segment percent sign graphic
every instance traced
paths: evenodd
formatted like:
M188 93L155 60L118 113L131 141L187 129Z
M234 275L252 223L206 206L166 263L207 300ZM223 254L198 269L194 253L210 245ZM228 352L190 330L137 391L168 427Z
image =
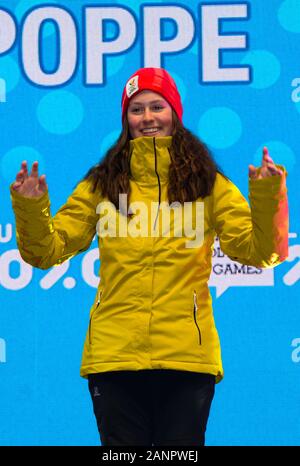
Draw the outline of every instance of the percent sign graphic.
M99 281L99 275L95 271L95 266L99 261L99 252L98 248L94 248L87 252L83 257L81 265L81 269L82 277L85 283L94 288L97 288ZM58 266L53 267L40 281L40 287L46 290L49 289L59 281L67 272L69 268L70 264L70 259ZM63 281L64 288L71 289L76 286L76 280L72 277L66 277Z
M55 284L65 275L68 270L70 265L70 261L67 261L60 265L61 266L56 266L51 269L40 281L40 284L41 288L46 290L50 288ZM76 280L72 277L66 277L63 281L63 283L64 287L69 289L74 288L76 284Z

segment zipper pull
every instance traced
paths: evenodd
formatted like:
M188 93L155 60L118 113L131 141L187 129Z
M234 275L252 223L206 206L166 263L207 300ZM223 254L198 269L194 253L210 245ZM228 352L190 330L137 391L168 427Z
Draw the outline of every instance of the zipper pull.
M99 290L98 294L98 298L96 306L97 308L99 306L101 299L102 291L100 292Z
M194 292L194 308L197 313L198 308L197 303L197 295L195 289Z

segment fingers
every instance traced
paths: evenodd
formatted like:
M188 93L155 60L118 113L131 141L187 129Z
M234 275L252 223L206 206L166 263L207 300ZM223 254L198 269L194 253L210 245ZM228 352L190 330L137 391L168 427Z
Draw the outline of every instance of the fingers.
M263 149L263 153L262 166L268 166L271 162L271 164L275 164L274 163L272 159L269 154L268 149L269 148L265 147Z
M249 165L248 170L249 168L249 177L252 179L256 179L257 177L257 171L255 167L253 165Z
M47 186L46 179L46 175L41 175L39 179L39 188L42 192L46 192L48 188Z
M263 150L262 164L262 168L263 167L267 166L268 160L267 162L268 155L268 151L267 147L264 147Z
M18 189L23 183L26 175L23 169L22 169L17 173L16 178L16 180L12 187L14 188L12 189Z
M12 186L13 189L28 195L29 194L34 192L38 193L47 191L48 187L45 179L45 175L41 175L39 178L38 171L38 161L33 162L30 174L29 176L28 171L27 162L23 161L21 164L21 170L17 173L15 182ZM27 197L32 197L31 195Z
M268 171L270 172L272 176L281 175L283 174L283 171L279 169L274 165L268 166Z
M32 176L36 178L38 178L38 162L36 161L34 162L33 162L31 170L30 176Z
M20 183L22 183L24 180L24 174L23 170L21 170L17 173L16 177L16 181Z
M23 161L21 164L21 168L19 172L18 172L16 176L16 180L18 183L23 182L27 177L28 179L28 172L27 161ZM39 162L34 162L37 163Z
M21 164L21 169L24 173L24 174L28 176L28 172L27 161L23 161Z
M264 147L263 150L262 173L262 177L269 176L283 175L283 171L281 169L277 168L273 160L270 156L267 147Z

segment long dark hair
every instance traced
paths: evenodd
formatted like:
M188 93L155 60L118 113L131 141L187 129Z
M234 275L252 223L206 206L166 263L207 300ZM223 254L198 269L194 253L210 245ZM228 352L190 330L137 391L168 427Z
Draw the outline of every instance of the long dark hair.
M170 149L170 154L171 162L169 170L169 175L168 198L169 203L177 201L181 203L194 201L199 197L203 198L207 196L211 193L216 177L217 172L223 174L216 164L207 146L191 132L182 125L175 112L173 110L173 126L172 141ZM107 152L103 159L89 170L83 179L89 179L92 183L92 192L99 190L102 196L108 198L119 210L119 194L127 194L127 200L129 206L130 194L130 180L131 176L130 167L130 133L127 118L125 118L120 136L116 142Z

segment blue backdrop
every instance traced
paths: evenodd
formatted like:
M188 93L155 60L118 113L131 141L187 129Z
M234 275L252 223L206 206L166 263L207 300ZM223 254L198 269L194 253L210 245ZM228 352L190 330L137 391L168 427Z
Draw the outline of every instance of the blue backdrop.
M98 435L87 387L87 381L79 377L81 354L100 266L95 239L89 250L61 266L45 271L34 269L22 261L16 248L15 223L9 195L9 185L13 180L22 160L39 161L41 172L46 174L50 193L52 214L64 203L77 182L115 140L120 130L120 100L123 87L128 77L141 66L163 66L175 77L184 105L184 124L208 144L218 163L244 194L248 195L248 164L260 164L263 145L267 146L274 161L287 167L290 214L289 259L277 268L263 271L247 267L237 270L216 244L210 287L214 302L214 313L221 340L225 378L217 387L207 431L207 445L299 445L300 433L300 344L299 289L300 267L299 183L300 71L300 0L285 0L236 2L196 1L102 1L97 5L90 0L58 1L9 0L0 2L0 113L1 117L0 172L1 207L0 212L0 445L98 445Z

